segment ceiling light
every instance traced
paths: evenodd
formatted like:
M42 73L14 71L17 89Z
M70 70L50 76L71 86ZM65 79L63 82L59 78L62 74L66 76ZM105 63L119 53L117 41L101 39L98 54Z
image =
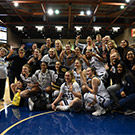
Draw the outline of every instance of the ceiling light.
M91 15L91 11L89 10L87 11L86 12L86 13L88 16Z
M61 32L63 27L64 26L55 26L55 27L59 33L60 32Z
M114 33L115 32L119 32L117 31L121 28L119 27L112 27Z
M125 7L126 6L122 5L121 4L120 9L124 9Z
M100 32L98 31L102 28L97 26L96 26L92 27L94 28L95 32Z
M15 7L18 7L19 5L16 1L14 4Z
M128 3L131 1L129 0L124 0Z
M42 31L44 27L45 26L34 26L36 27L38 31Z
M57 15L61 12L57 9L55 11L56 16Z
M18 30L19 31L23 31L24 26L16 26L16 27Z
M46 12L50 15L53 15L54 11L52 9L48 9L48 12Z
M75 27L76 31L81 31L82 27L83 26L75 26L74 29Z
M81 10L80 15L84 15L84 11L82 11Z

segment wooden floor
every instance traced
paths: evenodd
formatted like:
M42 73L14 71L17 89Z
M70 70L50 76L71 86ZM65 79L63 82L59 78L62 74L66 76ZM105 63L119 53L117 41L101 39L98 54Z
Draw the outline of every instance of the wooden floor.
M4 102L0 101L0 111L3 107L4 109L4 103L9 104L11 103L10 96L9 86L9 82L8 77L6 81L5 91L4 98Z

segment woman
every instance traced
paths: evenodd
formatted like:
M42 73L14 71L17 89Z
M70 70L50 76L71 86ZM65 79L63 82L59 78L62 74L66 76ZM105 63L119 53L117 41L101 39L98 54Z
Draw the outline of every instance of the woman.
M57 55L60 56L60 52L61 53L63 49L62 46L62 42L60 40L56 40L55 43L55 48L57 52Z
M91 110L91 106L92 108L93 106L96 111L92 113L92 115L97 116L99 116L106 113L105 109L103 108L106 108L110 103L110 97L103 83L96 75L95 69L90 67L88 68L87 69L88 82L83 85L82 90L84 94L85 92L84 97L85 107L87 110Z
M76 47L75 50L75 54L77 59L81 60L82 62L83 69L87 69L88 66L90 66L90 64L85 54L83 56L81 53L81 49L78 47Z
M119 78L118 81L119 84L120 82L120 90L117 92L116 93L117 97L118 95L120 107L125 108L123 109L128 109L135 110L135 104L134 106L135 98L135 79L133 75L132 75L130 71L128 71L124 63L122 62L120 62L117 66L117 78Z
M131 49L129 49L126 54L125 62L127 66L127 67L133 74L135 77L135 51L134 51Z
M7 50L5 48L1 47L0 50L0 101L4 101L3 97L4 95L6 81L7 75L8 69L7 71L8 64L9 63L5 61L5 57L7 53Z
M82 86L82 79L83 81L82 76L82 71L83 73L82 64L82 60L81 62L78 58L77 60L76 58L74 66L75 67L72 71L75 77L76 82L78 83L81 88Z
M55 76L54 74L56 81L55 82L51 82L52 96L54 98L56 98L58 95L60 90L60 86L63 84L64 80L64 76L65 72L69 69L61 65L60 61L57 61L55 64Z
M49 54L44 55L42 59L40 60L43 62L49 63L48 64L48 69L55 70L55 65L56 61L60 60L59 59L57 55L56 49L54 48L50 48L49 50Z
M22 67L22 71L21 75L20 75L22 80L25 87L21 93L20 94L21 97L24 98L28 98L33 94L37 94L35 93L39 92L39 89L33 88L36 86L33 82L32 80L31 67L27 64L26 64Z
M82 102L81 101L81 91L79 86L77 82L75 82L73 73L69 71L68 70L65 74L65 80L66 82L62 84L60 88L60 92L58 96L52 104L52 109L56 110L65 111L72 109L75 111L80 111L81 109ZM57 107L58 102L59 104Z
M118 51L120 55L122 60L125 61L126 52L130 49L133 49L129 47L129 43L128 40L123 39L120 43L120 46L118 47Z
M42 57L39 49L35 49L34 51L33 58L32 56L28 62L27 62L30 66L32 70L31 73L32 74L34 74L36 70L40 69L41 59Z
M73 69L74 65L75 57L74 51L71 50L71 46L68 42L65 47L65 50L62 51L60 55L60 60L63 65L63 66L70 67L68 68Z

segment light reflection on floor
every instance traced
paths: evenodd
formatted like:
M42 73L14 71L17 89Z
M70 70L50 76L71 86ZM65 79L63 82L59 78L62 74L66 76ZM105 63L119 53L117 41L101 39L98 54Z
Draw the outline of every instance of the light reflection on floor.
M50 113L42 112L30 112L27 107L14 107L10 106L9 108L8 106L8 113L6 118L4 111L1 112L0 119L0 133L4 132L2 131L7 131L4 133L9 134L18 135L29 135L27 134L36 135L40 135L44 134L51 135L57 134L62 135L73 135L71 134L78 135L85 135L89 134L100 135L104 134L105 135L120 134L118 135L129 134L135 134L135 116L124 116L123 114L113 113L114 114L109 113L105 115L99 117L95 117L88 113L83 111L79 113L69 112L48 112Z

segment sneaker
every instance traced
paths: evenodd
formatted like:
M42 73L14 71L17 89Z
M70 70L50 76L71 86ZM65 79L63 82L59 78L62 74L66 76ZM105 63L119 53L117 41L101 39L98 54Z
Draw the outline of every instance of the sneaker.
M99 116L106 113L105 109L98 109L100 110L96 110L96 111L92 113L92 115L97 116Z
M59 111L68 111L69 110L69 106L56 106L56 110Z
M30 111L33 111L34 103L31 99L32 98L28 98L28 106Z
M135 114L135 111L131 110L126 110L128 111L124 112L124 115L128 115Z

